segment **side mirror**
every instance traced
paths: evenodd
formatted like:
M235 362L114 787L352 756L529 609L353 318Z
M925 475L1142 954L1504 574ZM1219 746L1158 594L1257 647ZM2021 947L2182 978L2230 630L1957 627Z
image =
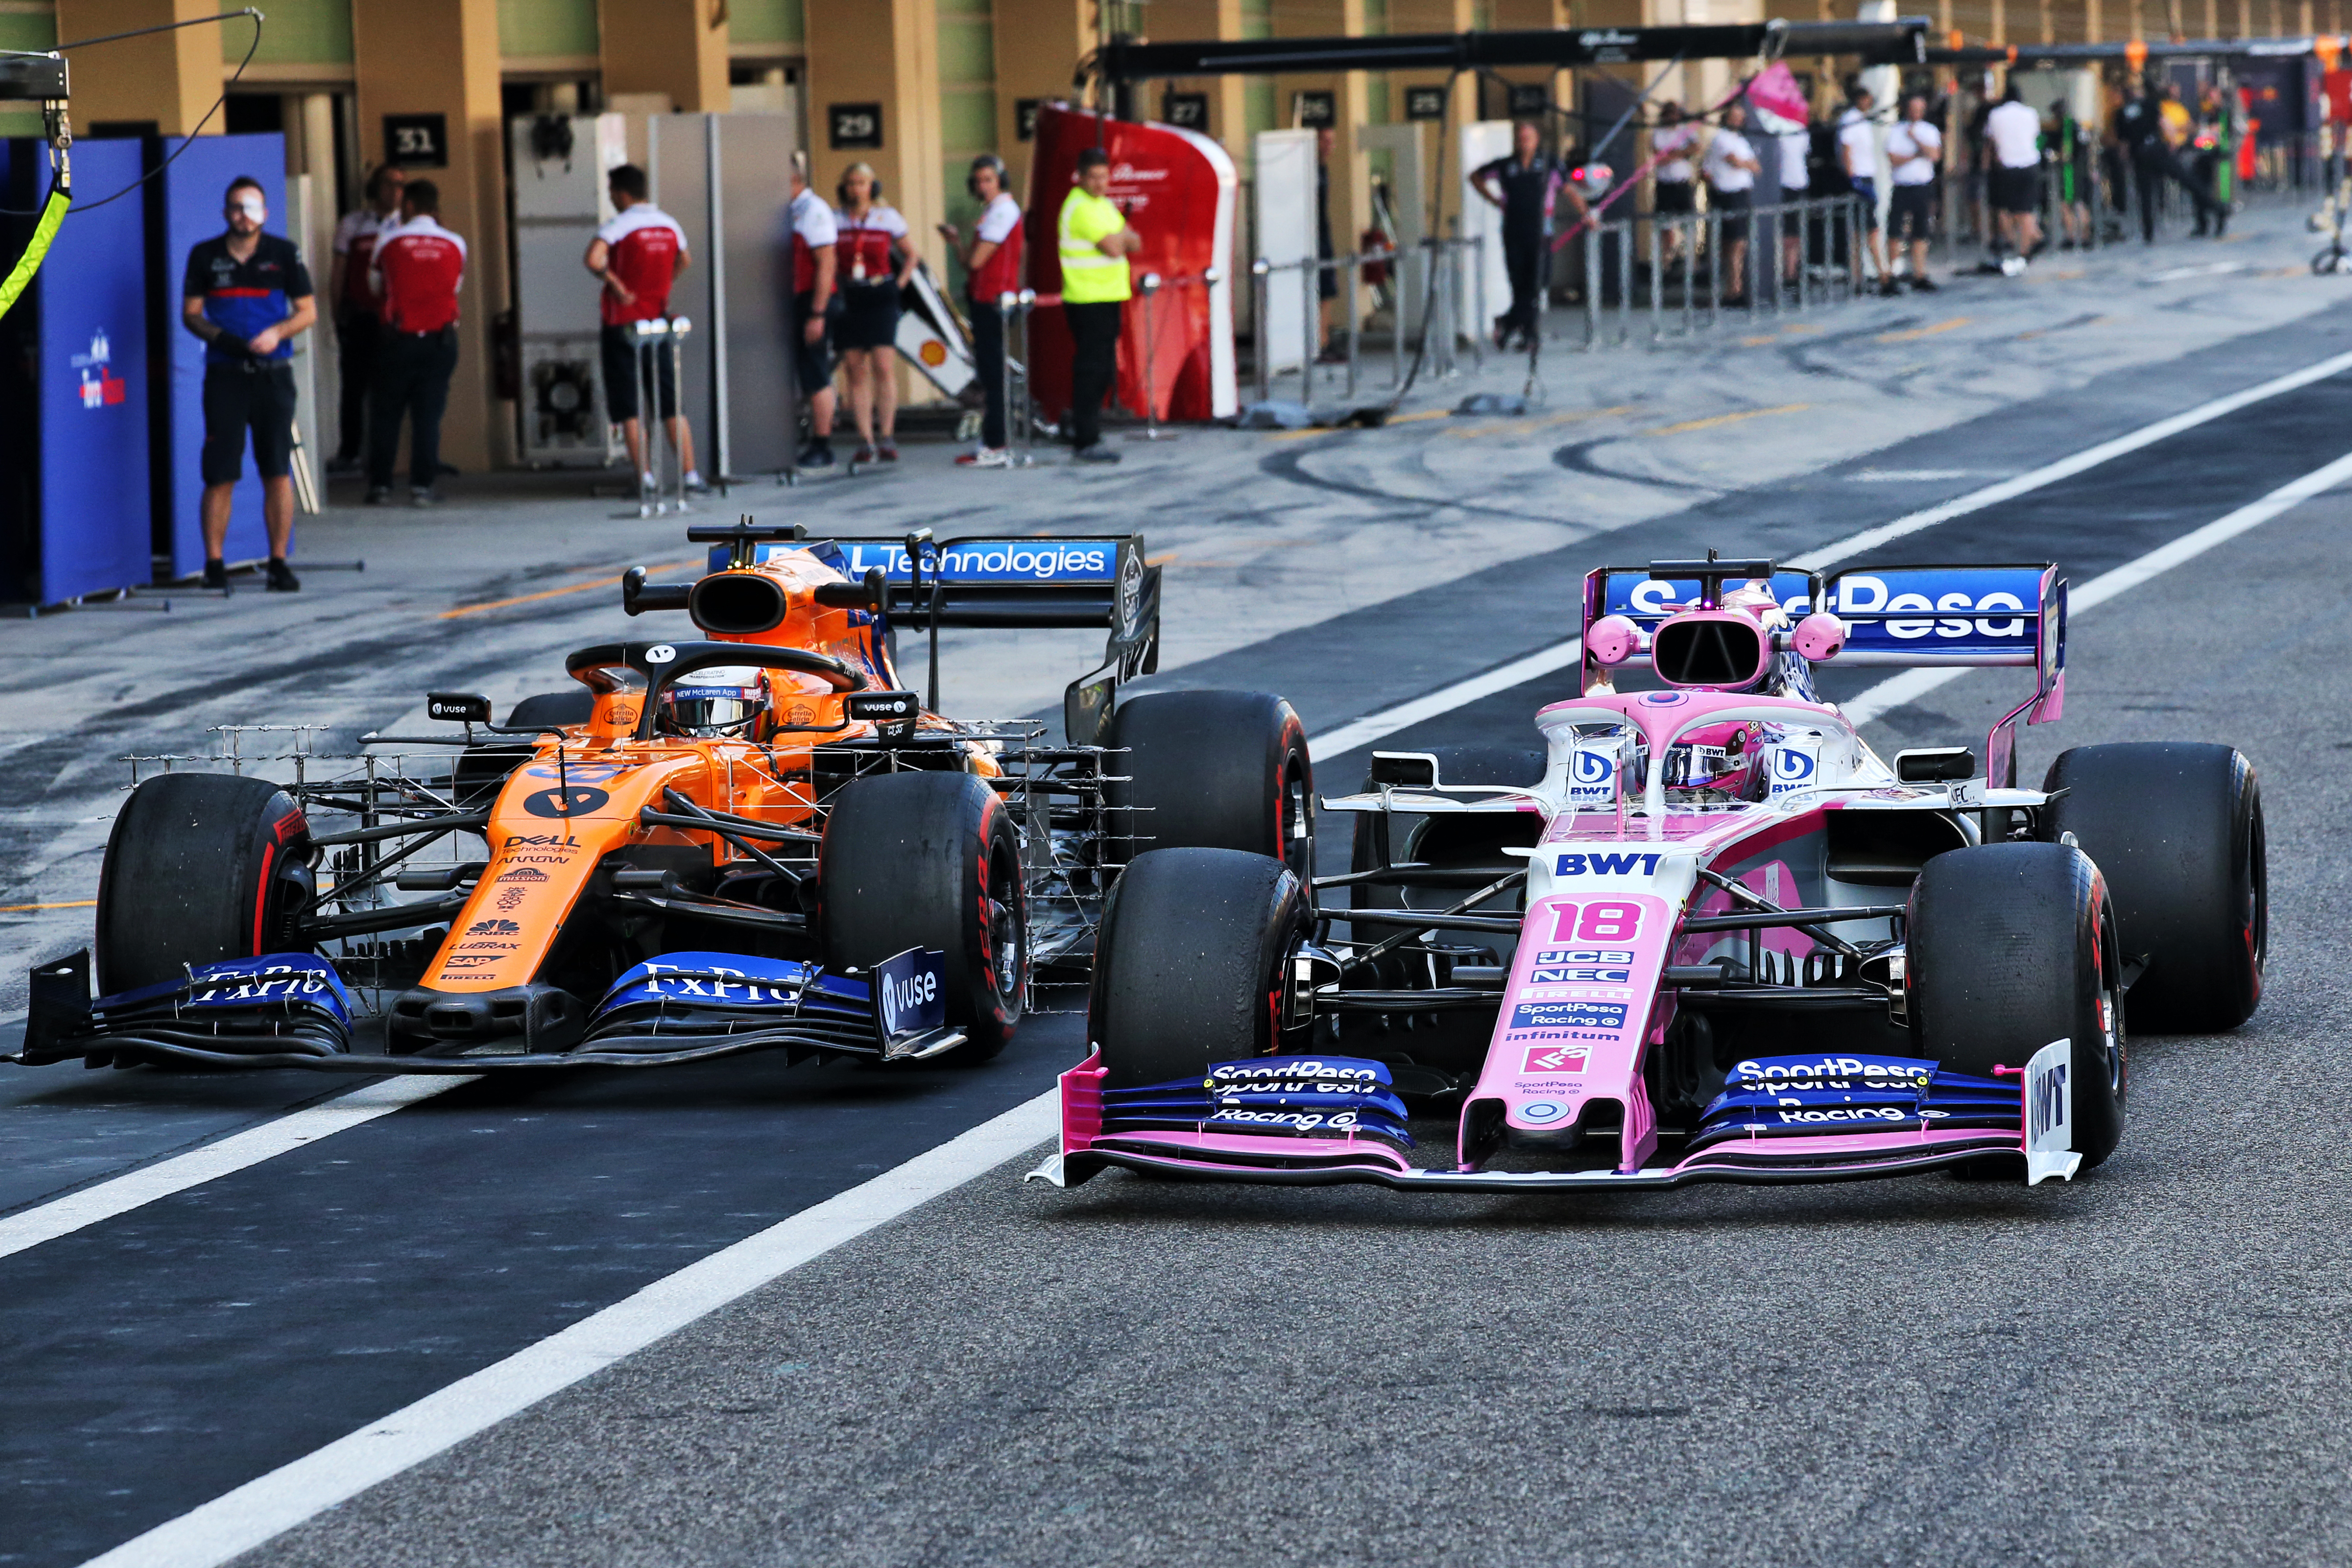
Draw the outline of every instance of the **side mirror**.
M1899 752L1894 761L1897 779L1906 784L1958 782L1975 777L1978 763L1974 752L1965 747L1912 749Z
M1439 784L1439 763L1433 753L1406 753L1376 752L1372 753L1370 775L1372 784L1420 789L1436 789Z
M1816 612L1802 618L1793 629L1790 640L1796 651L1809 662L1819 663L1833 659L1842 649L1847 634L1845 624L1833 615Z
M491 702L487 696L475 693L427 692L427 717L436 721L488 724L491 721Z
M914 692L903 690L851 692L845 697L845 715L850 721L872 723L877 726L910 724L920 715L919 700Z

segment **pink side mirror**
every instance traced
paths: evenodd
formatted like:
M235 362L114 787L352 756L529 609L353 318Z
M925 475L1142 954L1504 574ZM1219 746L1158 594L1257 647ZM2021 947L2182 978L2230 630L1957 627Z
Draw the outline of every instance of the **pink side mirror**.
M1588 652L1601 666L1612 667L1625 663L1638 649L1639 631L1633 620L1622 616L1611 615L1595 621L1586 629L1585 646Z
M1835 616L1826 613L1814 613L1804 617L1793 629L1792 643L1797 652L1810 662L1822 662L1833 659L1842 649L1848 629Z

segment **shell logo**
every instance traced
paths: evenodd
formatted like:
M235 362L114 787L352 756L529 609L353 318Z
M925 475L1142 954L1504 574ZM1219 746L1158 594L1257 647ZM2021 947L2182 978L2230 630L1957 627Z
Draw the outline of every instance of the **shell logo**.
M924 365L935 369L944 364L948 356L945 345L934 338L922 342L918 354Z

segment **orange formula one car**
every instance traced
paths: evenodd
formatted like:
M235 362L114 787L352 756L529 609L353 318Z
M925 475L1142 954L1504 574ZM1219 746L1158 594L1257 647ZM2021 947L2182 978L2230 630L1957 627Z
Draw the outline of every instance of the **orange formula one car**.
M685 612L701 638L606 643L568 656L573 689L526 699L498 726L482 696L431 693L428 714L464 726L446 739L368 735L357 757L291 756L147 776L120 811L103 861L97 910L95 1002L87 953L35 970L23 1064L65 1060L386 1071L383 1054L352 1048L354 1021L379 1013L402 1072L671 1063L760 1049L891 1060L992 1056L1011 1037L1038 969L1087 964L1104 897L1136 849L1192 844L1274 853L1307 874L1313 789L1301 721L1279 697L1219 690L1115 697L1122 682L1156 668L1160 584L1139 539L835 539L745 521L688 532L712 548L709 573L689 584L623 580L627 613ZM1039 723L958 722L936 712L941 627L1107 627L1104 663L1067 689L1061 744ZM898 679L897 633L929 634L929 701Z

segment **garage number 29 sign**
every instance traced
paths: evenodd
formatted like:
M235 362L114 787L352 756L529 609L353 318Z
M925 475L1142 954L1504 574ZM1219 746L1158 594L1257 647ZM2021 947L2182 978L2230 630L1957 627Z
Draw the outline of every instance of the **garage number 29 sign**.
M882 105L877 103L831 104L828 110L829 143L834 150L879 149L883 145L882 124Z

